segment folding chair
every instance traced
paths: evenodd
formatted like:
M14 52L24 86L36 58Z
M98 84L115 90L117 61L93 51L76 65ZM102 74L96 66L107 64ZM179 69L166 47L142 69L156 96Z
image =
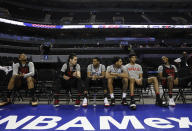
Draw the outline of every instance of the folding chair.
M139 101L140 103L141 99L143 104L144 104L143 91L143 86L135 85L134 92L134 96L136 97L135 101ZM128 93L127 94L130 94L129 85L128 88ZM128 101L131 101L131 99L128 99ZM130 96L131 95L129 95L129 96Z
M93 92L93 105L96 106L96 104L98 92L104 88L100 83L97 82L99 81L92 81L91 85L89 89L90 97ZM101 94L100 97L102 97Z
M56 76L56 71L53 69L40 69L38 70L37 81L37 87L38 95L39 99L41 96L42 98L44 94L46 96L48 100L48 103L49 105L52 100L53 96L53 89L55 84Z
M6 77L7 77L5 72L2 70L0 70L0 96L2 96L2 98L7 91L7 87L8 83Z
M189 94L190 92L185 92L185 91L188 87L190 90L191 86L189 85L190 81L192 84L192 72L190 68L188 67L183 67L185 68L180 68L178 72L178 75L180 79L179 84L179 90L175 98L175 101L180 99L181 98L184 104L185 102L186 104L186 100L185 95L186 93ZM184 78L186 79L186 77L190 77L187 79L189 80L184 80ZM192 92L191 93L192 95Z
M59 94L56 95L59 95L59 100L61 101L65 101L67 105L68 104L71 102L69 101L73 102L74 98L73 100L73 96L74 95L78 95L77 94L73 89L69 88L65 89L67 88L64 87L65 83L63 83L63 78L58 78L56 81L56 86L60 86L59 90ZM72 91L73 93L73 95L72 96ZM54 95L53 98L55 95L54 93Z

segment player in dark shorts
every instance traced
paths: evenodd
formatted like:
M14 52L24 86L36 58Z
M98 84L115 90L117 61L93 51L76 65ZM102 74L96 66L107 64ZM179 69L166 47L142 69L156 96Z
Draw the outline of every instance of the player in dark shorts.
M76 99L75 106L80 106L80 99L82 91L83 91L84 95L83 104L83 106L87 106L87 93L86 89L84 89L82 88L82 84L81 75L80 66L77 62L77 58L76 54L70 54L68 60L68 62L63 65L61 69L61 76L62 81L61 83L63 87L67 90L69 90L74 87L75 88L78 90L78 95ZM56 89L56 93L55 97L54 106L59 106L59 85Z
M131 97L130 108L134 110L135 108L136 110L136 106L134 98L134 92L135 84L139 86L147 86L148 84L152 84L152 83L154 84L154 88L156 95L156 105L163 106L167 105L165 101L164 103L160 97L158 81L156 77L150 77L146 79L143 79L143 73L141 65L137 64L136 63L137 58L135 54L130 54L129 57L129 61L131 62L126 65L125 64L125 68L129 75L130 85L130 95Z
M100 63L100 59L97 57L95 57L94 59L93 57L92 64L88 65L87 70L87 81L86 79L87 88L88 88L94 84L97 85L102 86L104 90L104 104L105 106L109 106L109 103L107 97L107 88L105 76L105 65L101 64Z
M38 105L37 98L36 100L35 94L34 83L34 79L33 77L35 73L34 65L33 62L28 62L27 60L27 56L24 54L20 54L19 57L19 63L13 64L13 73L8 85L8 89L7 98L5 98L1 103L0 101L0 106L3 106L11 103L11 93L14 88L19 88L25 83L27 84L30 94L31 98L32 96L31 105L34 106Z
M188 66L184 61L184 63L182 68L185 68L189 70L181 70L181 67L179 73L175 65L171 65L169 62L169 61L168 57L164 56L162 56L162 60L163 64L158 67L159 76L161 81L162 86L167 87L169 91L169 100L168 104L171 106L175 106L175 103L173 98L172 97L172 88L173 90L174 86L178 86L182 87L187 86L188 83L191 82L192 82L192 74L189 67Z
M175 65L171 65L169 62L169 61L168 57L164 56L162 56L162 58L163 64L158 67L159 76L161 81L161 83L162 85L167 87L169 90L169 100L168 104L171 106L175 106L175 103L173 98L172 97L172 90L174 86L174 85L178 85L179 84L178 73L177 69Z
M106 75L108 87L111 99L111 105L115 105L115 99L113 91L114 85L114 84L121 83L122 83L123 88L122 89L122 103L123 105L127 105L126 97L127 93L126 93L128 85L128 74L125 69L123 65L122 64L122 59L119 57L114 57L113 60L113 65L108 66L107 68Z

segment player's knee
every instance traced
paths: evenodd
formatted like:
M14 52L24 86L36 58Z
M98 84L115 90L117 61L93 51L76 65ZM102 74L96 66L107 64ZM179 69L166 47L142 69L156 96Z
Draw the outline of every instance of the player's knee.
M157 82L157 80L158 82L157 77L152 77L153 82Z
M16 78L17 76L18 75L13 75L12 78Z
M12 80L12 81L18 78L17 75L13 75L10 80Z
M172 81L174 80L173 76L170 76L166 79L169 81L167 82Z
M28 77L27 80L28 83L33 83L33 78L32 77Z
M129 83L128 82L128 79L126 78L125 78L121 81L125 84Z
M135 81L135 79L134 78L130 78L130 83L134 83Z
M12 90L13 88L9 86L8 85L8 90Z

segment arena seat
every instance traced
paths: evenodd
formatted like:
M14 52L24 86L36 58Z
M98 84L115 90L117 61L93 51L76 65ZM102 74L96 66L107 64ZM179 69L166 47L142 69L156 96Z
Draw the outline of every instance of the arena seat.
M53 98L52 99L53 95L53 90L55 85L56 75L56 70L54 69L40 69L36 72L38 72L37 79L37 87L38 93L39 101L43 100L39 98L42 98L45 96L46 98L45 100L47 101L48 99L48 104L50 104L50 102L51 102Z

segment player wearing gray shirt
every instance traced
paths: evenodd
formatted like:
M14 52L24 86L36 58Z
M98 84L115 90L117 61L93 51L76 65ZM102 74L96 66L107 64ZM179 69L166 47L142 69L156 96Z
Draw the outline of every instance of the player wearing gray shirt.
M92 59L92 64L88 65L87 70L87 78L86 82L87 88L91 87L92 86L102 86L104 90L104 104L105 106L109 106L109 103L107 97L107 89L105 75L105 66L102 64L100 64L100 59L97 57L96 57Z
M98 64L99 62L99 60L97 60L97 58L96 58L93 59L93 63L93 64L88 65L87 70L87 72L90 72L90 76L92 76L92 79L96 79L93 77L97 77L97 79L102 78L104 78L102 76L102 72L105 72L105 65L100 64L93 65L95 64L94 63L96 63L95 60L96 59L96 61L98 61Z
M130 53L129 58L130 63L126 65L125 64L125 68L129 75L130 85L130 93L131 99L130 108L134 110L135 108L136 110L136 106L134 98L134 92L135 84L141 86L147 86L148 84L152 84L152 83L154 84L154 88L156 95L156 104L160 106L165 106L165 102L162 101L160 97L159 91L159 87L157 78L155 77L150 77L146 79L143 79L143 74L142 67L138 64L136 64L136 62L137 58L135 54L131 54Z
M0 106L2 106L10 103L11 89L12 91L14 87L21 87L22 83L25 83L26 81L30 94L30 95L32 98L31 104L32 106L36 106L38 104L37 100L35 96L34 82L34 78L33 77L35 73L34 70L34 64L31 62L27 62L27 56L24 54L20 54L19 57L19 63L13 64L13 74L9 82L8 86L8 90L7 99L3 100L0 104Z
M114 57L113 60L113 65L111 65L107 67L106 76L108 84L108 88L110 93L111 101L111 105L115 105L115 99L113 91L114 85L115 83L116 85L117 83L118 87L121 82L123 86L122 90L123 88L122 99L122 103L123 105L127 105L126 96L126 92L128 85L128 74L124 68L122 64L122 59L119 57Z
M136 64L132 64L130 63L126 65L125 64L125 69L126 69L129 75L129 78L139 79L140 78L140 74L143 74L142 67L138 64L134 63Z

